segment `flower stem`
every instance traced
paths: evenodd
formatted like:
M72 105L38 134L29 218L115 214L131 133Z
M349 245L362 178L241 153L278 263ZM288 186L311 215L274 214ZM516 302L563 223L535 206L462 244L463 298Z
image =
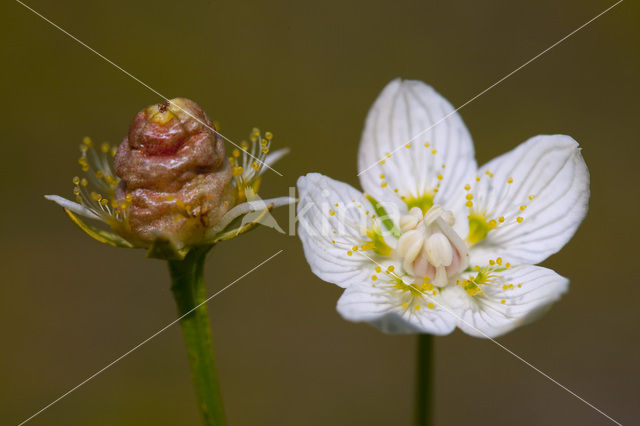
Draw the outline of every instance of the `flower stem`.
M428 334L418 334L417 339L416 378L415 407L415 426L427 426L431 425L432 419L431 411L432 403L432 382L431 378L432 374L433 358L432 354L433 342L433 337Z
M183 260L169 260L169 268L172 281L172 290L180 316L184 316L180 321L182 328L191 369L192 377L204 426L222 426L226 424L223 405L215 364L211 333L206 304L206 292L203 274L205 258L212 246L193 248Z

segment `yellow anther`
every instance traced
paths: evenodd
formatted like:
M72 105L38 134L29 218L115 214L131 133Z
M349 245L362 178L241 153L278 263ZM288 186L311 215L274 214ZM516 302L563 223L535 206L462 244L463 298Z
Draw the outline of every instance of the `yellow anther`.
M471 208L473 206L473 202L472 201L468 201L464 204L468 207Z
M480 270L480 266L479 265L475 265L474 268L475 271L479 271Z
M78 196L79 194L80 196L81 191L79 187L75 187L73 190L74 195Z
M489 259L489 263L491 266L495 265L495 261L491 259L490 261Z
M352 256L353 254L353 252L349 251L347 253L348 256Z
M505 265L505 266L507 269L511 267L511 264L507 262Z
M87 146L88 147L92 146L93 143L91 138L89 137L85 137L83 140L83 144Z
M501 304L505 304L506 302L505 298L504 300L503 298L501 301Z
M403 303L402 306L403 308L407 308L408 304L407 306L407 303Z
M258 171L260 169L260 165L259 163L254 161L252 164L252 168L254 171Z
M385 160L381 160L380 163L382 165L384 165L386 163Z
M386 158L390 158L391 156L391 154L389 153L387 153L385 154Z
M507 183L509 184L513 183L513 179L514 178L510 177L507 179Z
M420 308L420 305L415 305L414 309L417 310L421 309Z
M235 166L234 168L233 166L232 172L233 176L239 176L243 174L244 170L242 166Z
M355 245L352 247L352 251L356 252L357 250L358 252L358 247L359 246Z
M330 216L334 216L335 215L335 211L333 210L329 210L329 212Z
M517 223L522 223L524 219L522 218L524 217L519 217L516 219Z
M443 175L442 174L438 174L437 177L438 180L442 180L443 179Z
M273 134L271 132L267 131L266 133L265 131L265 137L267 140L271 140L273 138Z
M517 287L520 288L522 287L522 284L517 284Z
M427 305L429 309L434 309L435 307L434 303L430 302L431 303L427 303L429 304Z
M375 269L376 272L379 273L381 272L381 268L380 266L376 266Z
M528 207L525 205L521 205L520 208L521 211L523 211Z
M237 157L236 158L240 156L240 152L236 147L232 152L233 157Z
M375 281L379 278L375 275L372 275L371 279L373 280L371 281Z
M499 258L496 258L496 262L498 265L502 265L503 259L501 257L497 257Z
M384 182L380 182L382 183L380 184L382 188L385 188L387 186L387 182L386 181L382 181Z
M80 182L80 178L78 176L74 176L76 177L73 177L72 182L76 185L78 185Z
M427 149L430 145L429 143L425 143L424 145Z
M229 160L230 165L234 166L235 164L235 158L233 157L228 157L228 162Z
M430 152L434 155L438 154L437 153L437 150L435 149L434 149Z
M394 265L390 265L387 267L387 271L389 272L393 272L395 268Z
M131 202L133 198L132 194L131 193L127 193L125 196L125 200L128 202Z
M96 177L100 179L104 177L104 174L102 170L98 170L97 172L96 170Z
M527 198L529 198L529 200L533 200L535 197L535 195L531 195Z
M385 174L380 174L380 179L384 179L385 178Z
M467 200L472 200L474 198L472 194L467 194L466 197Z
M265 146L264 146L261 151L266 154L269 152L269 148Z
M500 216L502 217L499 217L498 221L501 223L503 223L505 221L504 217Z
M497 225L497 224L496 220L492 220L494 219L490 220L488 224L491 229L495 228Z
M464 188L467 192L468 191L471 189L471 186L468 184L466 184Z
M404 146L408 149L411 148L411 144L409 143L408 143Z
M481 179L478 175L475 180L476 180L478 183Z

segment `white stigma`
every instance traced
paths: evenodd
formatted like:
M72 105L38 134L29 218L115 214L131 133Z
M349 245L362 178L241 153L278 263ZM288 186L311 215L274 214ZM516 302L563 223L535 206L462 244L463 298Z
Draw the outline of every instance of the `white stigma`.
M408 214L400 218L400 226L403 233L398 242L397 253L402 259L404 269L407 273L416 277L430 277L433 284L441 287L448 284L449 278L459 273L467 267L469 257L466 245L451 227L455 224L455 219L452 213L434 204L424 216L421 209L416 207L411 209Z

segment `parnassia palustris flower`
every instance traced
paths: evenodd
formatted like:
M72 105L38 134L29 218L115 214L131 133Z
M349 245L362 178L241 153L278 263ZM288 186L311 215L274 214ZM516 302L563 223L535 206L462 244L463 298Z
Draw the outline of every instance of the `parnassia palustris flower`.
M305 175L298 180L300 199L298 207L300 239L312 271L322 279L345 288L336 308L347 320L368 322L386 332L448 334L457 327L474 336L496 337L534 319L567 290L569 281L551 270L535 265L562 248L573 235L587 212L589 193L589 173L576 141L566 135L544 135L533 137L507 153L477 168L472 140L461 118L450 104L432 88L421 82L393 80L381 93L369 112L360 144L358 163L360 180L364 194L349 185L316 173Z

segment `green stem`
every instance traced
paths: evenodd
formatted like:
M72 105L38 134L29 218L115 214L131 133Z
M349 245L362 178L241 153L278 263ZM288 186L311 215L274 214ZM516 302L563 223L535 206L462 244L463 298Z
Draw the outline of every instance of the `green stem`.
M432 419L431 411L432 403L432 379L431 381L433 362L433 356L432 352L433 346L433 337L428 334L419 334L417 338L416 378L415 409L415 426L427 426L431 425Z
M179 261L175 260L169 261L169 268L172 280L172 290L177 306L186 346L194 385L198 402L204 425L209 426L225 426L225 420L223 404L215 364L211 333L206 304L206 292L203 274L205 258L211 246L192 249L184 259Z

